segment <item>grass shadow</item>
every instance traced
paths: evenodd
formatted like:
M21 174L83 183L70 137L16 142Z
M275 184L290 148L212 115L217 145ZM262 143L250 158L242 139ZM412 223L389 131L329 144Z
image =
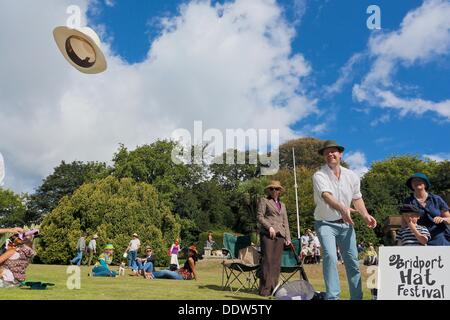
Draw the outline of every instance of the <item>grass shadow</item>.
M228 288L226 289L222 288L224 287L220 285L207 284L209 285L204 285L197 287L200 289L207 289L219 291L224 292L234 293ZM254 289L241 288L237 293L241 293L252 294L258 295L258 291ZM237 288L234 287L235 291Z

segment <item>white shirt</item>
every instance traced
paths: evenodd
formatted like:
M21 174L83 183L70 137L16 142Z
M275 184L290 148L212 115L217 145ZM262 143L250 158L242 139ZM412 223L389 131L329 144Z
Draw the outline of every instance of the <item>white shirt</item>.
M139 248L140 244L140 240L138 239L132 239L130 242L129 247L130 247L129 251L137 251Z
M332 221L342 219L341 214L326 203L322 196L323 192L329 192L335 197L338 202L349 208L353 200L357 200L363 197L360 191L360 179L354 172L341 166L340 167L341 172L339 180L334 174L327 164L325 165L313 175L314 201L316 205L314 213L315 220L319 220Z
M321 245L320 244L319 238L316 236L313 237L313 243L317 246L315 247L319 247L319 249Z
M90 240L90 241L88 245L89 249L95 251L96 249L96 241L97 240L94 239Z

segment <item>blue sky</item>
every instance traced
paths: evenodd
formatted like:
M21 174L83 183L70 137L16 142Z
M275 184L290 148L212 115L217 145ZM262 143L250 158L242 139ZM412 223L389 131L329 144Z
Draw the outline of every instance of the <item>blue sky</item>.
M370 36L376 33L386 33L398 30L406 14L422 5L422 0L377 1L367 0L329 1L314 0L306 1L280 0L276 2L283 8L286 19L295 29L296 35L292 43L292 53L301 53L310 63L313 69L308 95L312 97L321 97L325 86L335 83L339 76L339 71L354 54L366 52ZM357 83L370 68L371 59L364 59L353 69L354 79L344 87L340 93L321 99L319 106L325 113L319 116L311 116L301 120L294 128L314 137L338 139L350 149L363 152L366 156L368 163L398 154L449 154L450 120L438 116L431 111L422 115L411 114L402 116L396 111L371 107L352 98L352 84ZM112 49L130 63L140 62L144 60L150 45L147 39L151 40L158 36L157 19L163 16L177 15L181 3L188 1L126 1L114 0L114 6L103 5L100 13L90 15L93 22L106 25L108 31L114 38ZM414 86L413 95L436 101L449 99L450 75L450 61L447 54L428 63L407 67L400 67L394 79L404 85ZM369 30L366 26L366 21L370 15L365 10L374 3L381 8L381 22L382 30ZM327 124L327 129L322 133L309 133L302 129L307 125L318 125L327 118L330 113L336 118ZM376 119L385 119L376 123Z
M19 27L6 34L0 48L7 55L0 64L3 75L0 79L1 152L7 169L4 186L19 192L31 192L60 161L110 161L120 142L130 148L168 136L177 128L192 129L194 120L203 120L205 128L256 128L279 129L282 141L302 136L337 140L347 148L347 161L360 173L366 171L372 162L401 154L427 155L436 160L450 159L448 143L450 135L450 2L446 0L345 0L236 0L230 1L56 0L24 1L5 1L0 4L0 26L5 28L14 22ZM100 35L108 64L108 71L94 76L85 76L68 65L57 50L51 34L53 28L64 23L68 16L66 9L71 4L79 5L84 21ZM369 30L366 25L368 5L378 5L381 11L381 30ZM35 37L27 36L32 29Z

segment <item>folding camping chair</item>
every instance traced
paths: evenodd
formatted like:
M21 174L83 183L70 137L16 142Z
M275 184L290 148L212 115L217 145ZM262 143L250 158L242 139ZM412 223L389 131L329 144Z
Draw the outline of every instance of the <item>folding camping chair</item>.
M308 279L304 270L302 262L299 257L301 250L301 245L299 239L292 239L292 247L286 248L283 251L281 262L281 269L280 280L282 281L281 285L283 285L291 279L298 271L300 274L300 276L303 280L308 281Z
M223 260L222 285L223 289L229 288L233 293L233 284L235 283L239 286L234 292L237 292L242 289L248 289L250 290L258 288L258 279L256 274L260 265L259 261L254 261L251 263L239 259L239 251L251 246L251 240L250 236L238 236L228 233L224 233L223 243L224 247L223 251L227 258L226 260Z

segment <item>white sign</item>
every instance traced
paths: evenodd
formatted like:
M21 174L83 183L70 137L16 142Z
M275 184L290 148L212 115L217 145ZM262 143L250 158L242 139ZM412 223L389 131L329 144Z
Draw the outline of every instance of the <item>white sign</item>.
M398 246L394 247L379 247L378 292L378 299L383 300L450 300L450 246Z

